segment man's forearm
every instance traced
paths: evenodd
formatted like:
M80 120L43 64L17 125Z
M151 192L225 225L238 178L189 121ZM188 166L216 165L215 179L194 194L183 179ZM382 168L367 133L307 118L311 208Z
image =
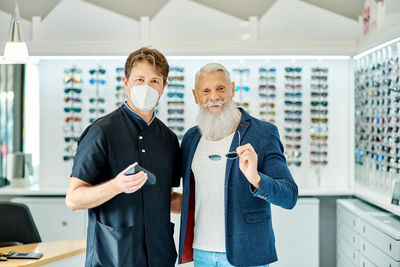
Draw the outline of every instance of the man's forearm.
M182 201L182 193L172 192L171 199L171 212L174 213L180 214L181 213Z
M69 209L73 210L84 209L88 209L93 208L99 206L104 203L111 199L119 193L115 188L113 184L113 179L102 184L94 186L82 186L72 190L68 190L66 199L66 203Z

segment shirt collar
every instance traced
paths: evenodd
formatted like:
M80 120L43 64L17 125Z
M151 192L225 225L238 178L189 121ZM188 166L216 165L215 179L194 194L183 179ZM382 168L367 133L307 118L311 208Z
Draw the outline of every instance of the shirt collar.
M147 122L132 110L126 103L125 101L123 105L126 110L130 112L133 116L142 121L146 123L146 125L149 125L152 123L155 117L155 112L153 112L153 116L150 122L147 124Z

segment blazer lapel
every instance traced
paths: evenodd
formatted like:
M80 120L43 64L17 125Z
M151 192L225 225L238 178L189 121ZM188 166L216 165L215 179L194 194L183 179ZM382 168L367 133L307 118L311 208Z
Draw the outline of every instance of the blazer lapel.
M200 133L198 129L196 129L191 143L189 147L188 154L186 169L186 174L187 172L190 178L191 167L194 155L195 152L201 137ZM190 179L189 182L190 184Z
M244 110L240 109L242 113L242 117L238 127L237 128L233 139L229 151L236 151L236 149L239 145L239 133L240 135L240 145L244 144L242 141L244 138L246 132L251 123L251 118ZM237 158L233 160L227 159L227 161L225 175L225 189L226 187L227 189L231 171L233 164L238 164L238 162L239 158Z

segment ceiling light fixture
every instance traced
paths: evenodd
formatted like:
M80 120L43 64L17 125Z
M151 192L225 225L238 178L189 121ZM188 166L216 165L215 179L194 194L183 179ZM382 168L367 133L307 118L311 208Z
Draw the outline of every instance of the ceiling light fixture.
M4 53L4 60L10 62L26 62L29 56L27 46L25 42L22 42L21 35L20 19L18 5L19 4L15 3L15 9L11 20L9 41L6 43Z

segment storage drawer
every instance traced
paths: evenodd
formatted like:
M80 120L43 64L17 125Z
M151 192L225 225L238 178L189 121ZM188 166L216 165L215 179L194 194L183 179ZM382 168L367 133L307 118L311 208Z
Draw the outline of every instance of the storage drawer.
M378 266L374 264L369 260L362 254L360 252L360 265L358 266L363 267L378 267ZM343 267L345 266L347 265L343 265Z
M400 267L400 262L395 261L395 260L387 255L362 237L360 237L360 252L369 260L374 264L380 267ZM374 244L378 245L377 243Z
M359 228L357 228L357 218L358 216L344 207L340 205L338 205L337 208L337 220L341 220L343 222L353 231L357 233L359 233Z
M358 267L358 265L356 265L342 252L344 251L337 251L337 255L336 266L339 267Z
M398 238L395 231L400 231L400 222L394 216L388 215L371 215L370 218L364 217L360 220L361 230L360 235L365 239L369 241L395 260L400 262L400 240L396 240L387 234L393 233L394 237ZM391 228L399 227L396 229L391 229ZM370 224L374 221L374 225Z
M341 220L337 220L337 235L340 236L352 245L355 249L359 250L359 234L358 234L354 231Z
M344 239L342 237L338 236L337 239L337 250L340 255L346 256L352 263L354 265L358 266L359 262L359 251L356 249L349 243Z

